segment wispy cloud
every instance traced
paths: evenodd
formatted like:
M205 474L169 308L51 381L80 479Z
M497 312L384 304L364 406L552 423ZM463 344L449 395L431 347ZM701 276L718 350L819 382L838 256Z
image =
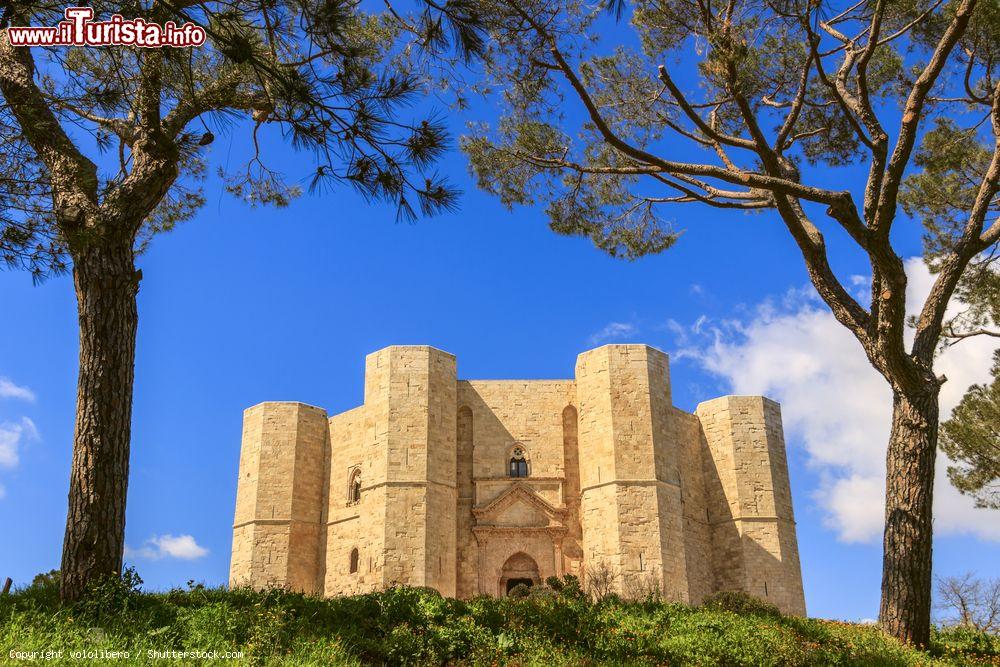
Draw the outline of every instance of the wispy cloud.
M25 416L16 422L0 422L0 468L9 469L15 468L20 463L20 450L25 442L39 439L39 433L37 427L31 419ZM6 488L0 483L0 500L6 496Z
M37 428L32 420L27 417L23 417L17 422L0 422L0 468L14 468L19 462L19 447L28 440L37 440L39 436Z
M637 335L639 331L638 327L633 324L625 322L610 322L600 330L589 337L589 341L591 345L596 345L615 340L619 340Z
M706 369L722 378L734 394L765 394L781 402L787 439L804 445L809 463L822 480L812 497L825 513L825 523L844 542L871 542L879 540L883 526L885 451L891 419L891 393L884 379L870 366L858 343L811 292L794 291L776 303L764 303L743 320L696 325L677 341L685 347L683 356L696 358ZM935 532L973 535L983 539L1000 541L1000 524L952 487L945 473L947 459L939 455L935 494ZM973 338L945 350L936 361L937 372L950 378L941 391L941 415L948 415L971 384L987 382L994 341ZM907 310L914 313L931 288L933 278L920 259L910 259L905 266L909 277ZM954 303L951 310L959 310L963 304Z
M155 535L144 542L142 546L136 549L125 546L125 557L149 560L159 560L165 558L171 558L183 560L195 560L205 556L209 553L207 549L197 544L196 540L190 535L181 535L175 536L168 534L159 536Z
M19 386L7 378L0 376L0 398L11 398L25 400L33 403L36 397L34 393L30 388L23 386Z

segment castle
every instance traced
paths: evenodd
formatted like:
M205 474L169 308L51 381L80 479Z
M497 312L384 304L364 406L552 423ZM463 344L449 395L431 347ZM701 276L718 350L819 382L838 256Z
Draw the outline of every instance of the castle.
M625 594L657 587L667 599L696 603L718 590L741 590L769 601L788 613L804 615L805 607L779 405L760 396L728 396L704 402L691 415L672 406L667 355L646 345L607 345L578 355L574 380L457 380L455 356L428 346L391 346L366 356L364 405L329 418L323 409L295 402L266 402L245 410L230 573L230 586L285 587L329 596L378 590L394 584L433 587L446 596L504 595L517 583L538 584L553 575L573 574Z

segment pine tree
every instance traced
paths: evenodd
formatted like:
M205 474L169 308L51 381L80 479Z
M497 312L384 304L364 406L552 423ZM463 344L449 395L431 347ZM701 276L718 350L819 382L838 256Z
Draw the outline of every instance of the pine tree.
M217 134L240 133L257 148L249 163L223 175L228 191L252 204L286 205L299 191L270 168L258 138L265 131L276 131L312 161L311 188L350 185L368 198L392 201L403 218L453 208L457 192L430 170L447 145L443 124L432 116L420 118L405 108L422 94L427 75L425 56L470 56L482 47L482 30L462 2L418 1L409 12L368 13L354 0L123 0L88 2L98 21L117 14L158 24L195 22L207 31L207 42L199 48L76 47L25 48L12 46L6 30L0 31L0 251L9 266L29 270L36 279L71 270L77 298L80 335L79 377L68 514L61 569L61 594L66 601L80 597L94 578L119 573L122 567L137 315L136 296L142 276L134 260L154 236L190 218L205 201L200 185L207 178L206 155ZM60 3L11 0L2 9L2 26L51 26L63 18Z
M481 186L509 205L544 202L554 232L585 236L611 255L632 258L665 251L677 243L681 232L661 217L664 208L692 204L741 213L747 224L763 224L761 212L782 225L795 243L813 286L836 318L854 337L894 394L892 428L887 450L887 482L880 619L884 628L903 641L925 644L930 636L932 496L939 418L940 379L933 368L936 351L949 336L985 335L945 317L950 297L997 275L991 264L1000 236L1000 5L976 0L866 0L838 3L809 0L612 0L606 7L629 24L615 23L594 6L572 0L482 0L480 8L491 34L486 59L487 89L501 94L507 111L495 127L481 126L462 141ZM894 243L893 229L912 223L902 212L904 203L924 224L935 283L913 324L913 341L908 343L904 262ZM872 277L869 299L857 299L830 264L828 234L869 260Z

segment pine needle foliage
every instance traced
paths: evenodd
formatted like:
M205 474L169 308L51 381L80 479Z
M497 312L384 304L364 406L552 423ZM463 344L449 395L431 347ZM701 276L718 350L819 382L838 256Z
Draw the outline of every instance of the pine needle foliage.
M450 144L443 122L430 112L415 108L425 97L430 57L472 57L483 49L483 28L465 1L418 0L408 7L372 11L357 0L122 0L89 2L98 21L115 14L155 22L195 23L205 28L209 39L203 47L150 49L118 47L7 48L1 59L7 68L27 67L38 95L34 109L24 99L0 99L0 256L9 267L29 270L35 278L65 271L70 264L67 250L74 241L85 242L88 227L73 218L81 213L58 197L74 180L90 200L82 213L107 218L123 217L139 252L157 235L192 217L205 202L206 158L213 144L234 134L255 148L248 163L217 172L228 192L252 205L286 206L303 188L325 192L346 184L371 200L392 202L403 220L455 208L458 191L432 169ZM3 8L2 25L54 25L63 18L64 3L13 0ZM312 173L281 174L260 141L271 128L287 143L307 155ZM75 164L72 175L54 174L49 150L66 150ZM121 197L140 189L150 193L123 210ZM151 174L140 168L154 152L165 164ZM50 138L31 135L34 124L47 125Z

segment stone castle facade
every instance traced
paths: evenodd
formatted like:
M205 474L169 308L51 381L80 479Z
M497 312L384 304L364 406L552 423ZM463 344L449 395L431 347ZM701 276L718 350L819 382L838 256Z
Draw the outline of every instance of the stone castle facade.
M323 409L293 402L266 402L245 410L229 585L282 586L329 596L377 590L395 584L433 587L448 596L503 595L516 583L539 584L552 575L575 574L585 582L598 576L622 594L658 587L668 599L696 603L717 590L741 590L770 601L788 613L805 614L805 607L779 405L761 396L729 396L703 402L692 415L672 406L667 355L646 345L607 345L579 355L574 380L532 381L457 380L455 356L428 346L391 346L366 357L364 405L329 418Z

